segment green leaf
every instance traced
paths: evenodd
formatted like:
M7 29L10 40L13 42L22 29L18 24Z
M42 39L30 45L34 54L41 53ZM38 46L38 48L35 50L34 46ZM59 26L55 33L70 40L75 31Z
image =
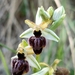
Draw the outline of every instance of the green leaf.
M29 65L35 68L40 69L41 69L40 65L39 64L33 55L27 55L26 59L29 63Z
M47 39L52 40L58 42L59 41L59 37L51 30L47 28L43 30L42 31L42 35Z
M62 15L59 19L52 23L52 25L50 27L51 30L54 30L59 26L59 24L60 26L63 21L66 15L65 13L64 15Z
M20 37L21 38L28 38L32 36L33 36L33 30L34 29L30 28L28 29L21 34Z
M12 52L16 54L16 50L14 50L1 43L0 42L0 46L4 47Z
M3 66L4 64L4 68L5 70L7 75L11 75L9 74L9 70L6 62L3 54L1 50L0 51L0 55L2 62Z
M63 6L62 6L58 8L54 11L53 18L53 20L58 20L61 16L65 14L65 11Z
M49 67L46 67L44 68L40 71L33 74L31 75L44 75L49 71Z

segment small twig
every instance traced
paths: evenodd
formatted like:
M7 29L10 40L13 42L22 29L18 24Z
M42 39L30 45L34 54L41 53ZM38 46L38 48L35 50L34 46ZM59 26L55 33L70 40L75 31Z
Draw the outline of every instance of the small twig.
M71 32L68 25L66 18L64 21L64 25L66 29L69 41L70 45L71 52L73 64L74 66L74 71L75 69L75 53L74 42L72 37ZM58 8L59 6L60 8L61 4L59 0L54 0Z

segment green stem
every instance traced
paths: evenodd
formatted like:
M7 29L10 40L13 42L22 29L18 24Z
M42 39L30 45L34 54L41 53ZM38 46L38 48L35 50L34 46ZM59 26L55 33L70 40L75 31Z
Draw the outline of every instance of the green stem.
M40 61L40 54L38 55L36 55L36 59L39 63Z

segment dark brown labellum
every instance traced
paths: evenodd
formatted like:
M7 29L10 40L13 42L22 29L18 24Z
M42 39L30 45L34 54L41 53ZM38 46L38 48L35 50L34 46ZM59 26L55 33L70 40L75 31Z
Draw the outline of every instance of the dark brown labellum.
M32 46L33 49L35 54L40 54L42 52L43 46L44 48L46 44L46 40L45 37L42 36L38 37L32 36L29 38L29 42L30 46Z
M28 72L29 70L29 66L28 62L24 59L20 59L20 60L17 58L15 58L11 61L12 65L11 63L12 67L12 71L13 75L21 75Z

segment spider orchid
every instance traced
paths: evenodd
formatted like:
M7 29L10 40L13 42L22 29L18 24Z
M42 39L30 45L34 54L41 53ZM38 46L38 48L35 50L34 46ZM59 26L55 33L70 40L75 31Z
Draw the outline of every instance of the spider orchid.
M19 45L17 49L17 53L16 56L12 57L11 60L12 71L13 75L21 75L27 73L29 70L29 66L31 66L38 69L42 69L41 68L39 64L35 58L32 54L34 54L33 50L31 46L28 46L28 45L25 40L22 40L22 41Z
M39 8L38 9L36 16L36 18L35 23L29 20L25 20L25 22L30 28L23 32L20 36L22 38L29 38L29 42L30 46L32 46L33 49L35 54L40 54L42 51L43 47L45 47L46 43L46 39L51 40L58 42L59 40L59 38L51 29L53 29L57 28L59 25L63 20L65 16L65 12L63 7L61 5L61 7L57 9L54 11L52 7L49 7L47 11L45 11L43 7ZM50 29L48 28L47 28L49 24L51 24L50 28L52 28Z

